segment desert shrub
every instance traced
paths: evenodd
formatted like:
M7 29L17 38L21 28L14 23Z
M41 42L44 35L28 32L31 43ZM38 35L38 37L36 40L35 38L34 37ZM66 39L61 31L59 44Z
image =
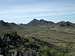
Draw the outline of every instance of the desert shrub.
M11 54L13 54L13 56L16 50L17 54L15 55L19 56L19 55L22 56L28 55L31 56L29 55L36 56L65 56L66 54L67 52L68 54L68 51L64 51L65 50L67 50L62 48L57 47L54 45L50 43L44 41L36 38L34 37L28 38L24 38L18 35L17 32L13 32L11 33L10 31L9 33L5 33L1 36L0 37L0 45L1 51L0 49L2 55L3 54L5 56L11 56ZM11 50L15 50L15 51L13 51ZM11 51L11 53L9 52ZM37 37L37 36L36 35L36 37ZM62 51L62 50L63 50L63 51Z

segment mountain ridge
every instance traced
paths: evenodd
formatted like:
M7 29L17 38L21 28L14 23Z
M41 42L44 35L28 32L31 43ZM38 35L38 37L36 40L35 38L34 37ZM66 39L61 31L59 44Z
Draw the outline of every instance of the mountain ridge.
M10 28L14 27L12 28L16 27L19 28L17 27L21 27L34 26L49 26L58 27L56 26L63 27L75 27L75 23L74 23L67 21L62 21L55 23L51 21L48 21L43 19L37 20L38 19L34 19L27 24L21 24L11 23L5 22L2 20L0 20L0 27L5 27Z

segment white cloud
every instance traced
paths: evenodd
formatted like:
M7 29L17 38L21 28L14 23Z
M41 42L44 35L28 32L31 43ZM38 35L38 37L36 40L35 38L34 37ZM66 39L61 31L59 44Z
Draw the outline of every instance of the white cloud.
M45 15L45 17L50 16L59 16L64 15L62 16L66 15L70 15L75 14L75 6L74 2L73 5L71 0L71 2L67 0L66 1L64 0L61 2L61 0L60 1L58 0L0 0L0 18L15 18L29 17L33 18L36 17L42 17L40 16L44 17ZM15 19L11 20L13 21ZM17 19L16 21L18 21ZM26 3L27 2L29 3Z

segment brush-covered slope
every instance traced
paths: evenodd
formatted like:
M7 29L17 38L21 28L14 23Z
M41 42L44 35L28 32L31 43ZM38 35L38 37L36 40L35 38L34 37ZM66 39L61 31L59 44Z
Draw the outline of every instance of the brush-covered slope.
M41 40L34 37L28 38L23 38L20 36L16 34L18 33L15 32L13 33L5 33L1 36L0 37L0 55L7 56L13 56L11 55L16 56L58 56L65 55L69 52L64 51L63 53L62 48L59 47L47 42ZM64 50L64 49L63 48L63 50Z

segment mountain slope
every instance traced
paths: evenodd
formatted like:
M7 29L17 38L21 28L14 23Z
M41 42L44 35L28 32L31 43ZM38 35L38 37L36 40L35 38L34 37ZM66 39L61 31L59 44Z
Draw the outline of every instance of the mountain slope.
M46 25L44 26L49 25L53 25L54 23L55 22L48 21L41 19L42 20L33 19L32 21L27 24L27 25L34 26L41 26Z
M55 24L61 27L75 27L75 24L68 21L67 22L63 21L57 23Z
M47 21L42 19L40 20L34 19L27 24L21 24L17 25L19 24L5 22L2 20L0 22L0 29L1 31L6 30L17 30L27 28L35 27L40 28L38 27L48 28L54 30L63 30L64 31L66 29L70 29L70 30L75 28L75 24L68 21L67 22L63 21L56 23L55 23L51 21Z
M12 23L4 22L2 19L0 22L0 31L4 31L7 30L5 31L9 30L13 31L14 30L21 28L20 26L14 23Z

